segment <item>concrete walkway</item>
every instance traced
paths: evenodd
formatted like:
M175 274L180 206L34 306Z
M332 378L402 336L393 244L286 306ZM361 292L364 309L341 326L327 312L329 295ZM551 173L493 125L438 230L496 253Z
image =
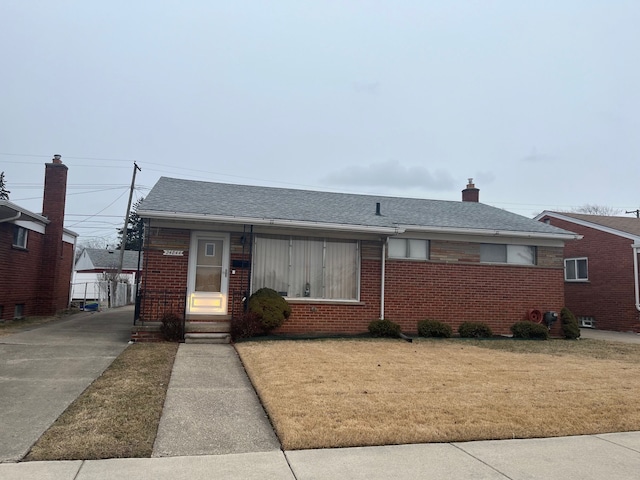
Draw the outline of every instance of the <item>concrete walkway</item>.
M640 344L640 334L629 332L620 332L599 330L588 328L580 328L581 338L592 339L621 342L624 343L633 343Z
M267 416L249 380L234 348L227 344L181 344L178 350L153 451L153 457L242 453L253 452L279 451L280 445Z
M362 480L412 480L416 479L445 480L475 479L480 480L629 480L638 478L640 470L640 432L525 440L516 440L439 444L428 444L293 451L277 451L237 454L141 459L123 459L57 462L32 462L0 465L0 477L4 480L103 480L135 478L139 480L185 480L214 479L237 480L332 480L339 479Z
M125 348L130 337L130 329L133 317L133 307L119 309L96 313L82 313L41 325L30 330L0 338L0 462L20 460L37 440L69 405L102 373Z

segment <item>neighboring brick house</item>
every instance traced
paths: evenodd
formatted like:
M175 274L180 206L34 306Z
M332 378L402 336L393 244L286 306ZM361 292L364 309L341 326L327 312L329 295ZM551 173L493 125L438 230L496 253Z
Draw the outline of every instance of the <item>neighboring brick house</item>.
M67 308L69 304L71 274L73 266L74 250L77 234L63 227L66 194L67 166L61 163L60 155L56 155L51 163L46 163L43 208L41 215L29 211L7 200L0 200L0 320L8 320L30 316L48 316Z
M144 271L141 284L140 320L132 337L144 340L164 313L171 312L186 317L188 338L193 338L211 322L224 329L224 322L243 312L243 298L264 286L282 293L292 306L292 317L276 332L293 334L312 333L363 333L372 319L387 318L398 322L406 333L416 332L418 319L435 318L456 327L463 321L485 321L498 333L509 333L509 326L525 317L530 309L558 312L565 303L562 253L565 240L576 238L576 234L477 202L480 193L471 182L463 192L463 202L346 194L190 181L163 177L158 181L137 211L145 222Z
M564 256L565 268L565 301L568 308L576 315L583 326L606 330L640 332L640 320L637 277L638 248L640 250L640 219L630 217L604 216L573 213L545 211L535 217L536 220L579 233L583 238L578 241L570 241L565 244Z

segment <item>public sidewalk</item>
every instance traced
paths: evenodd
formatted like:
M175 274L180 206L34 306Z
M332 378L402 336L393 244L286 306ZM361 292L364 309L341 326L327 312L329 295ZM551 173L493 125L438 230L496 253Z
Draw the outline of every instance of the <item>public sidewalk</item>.
M139 480L183 480L216 479L239 480L332 480L339 479L362 480L407 480L411 479L448 480L476 479L481 480L628 480L638 478L640 470L640 432L523 440L510 440L440 444L428 444L293 451L276 451L236 454L140 459L115 459L109 460L0 464L0 478L7 480L103 480L135 478Z

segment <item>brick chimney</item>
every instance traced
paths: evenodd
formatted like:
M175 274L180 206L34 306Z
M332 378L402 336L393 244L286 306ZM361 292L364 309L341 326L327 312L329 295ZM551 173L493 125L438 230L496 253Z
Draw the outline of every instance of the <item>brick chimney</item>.
M49 315L67 307L69 282L67 272L62 272L64 215L65 211L67 176L68 167L61 162L61 155L54 155L51 163L45 164L45 178L42 215L48 219L50 223L46 225L43 248L42 264L40 278L40 299L38 311L40 315Z
M462 190L462 202L479 202L479 189L477 189L473 183L473 178L469 178L467 183L466 189Z

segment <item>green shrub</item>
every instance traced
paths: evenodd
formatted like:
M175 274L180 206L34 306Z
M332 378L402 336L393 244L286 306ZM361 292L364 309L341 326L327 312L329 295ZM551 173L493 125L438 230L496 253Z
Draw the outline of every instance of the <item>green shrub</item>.
M374 337L383 337L396 338L400 337L401 330L400 326L396 323L390 320L386 319L380 320L375 320L371 322L368 327L369 333Z
M166 341L175 342L179 342L183 340L183 321L181 317L174 313L167 313L162 316L161 321L160 331L162 335Z
M514 338L525 339L532 339L547 340L549 336L548 328L544 325L528 321L520 321L513 324L510 328Z
M562 331L565 339L577 339L581 336L579 325L577 320L573 313L566 307L563 307L560 314L561 324Z
M248 311L258 316L262 326L263 331L266 333L282 325L286 319L288 319L291 313L291 308L284 298L274 290L269 288L261 288L251 295L248 302Z
M419 336L424 337L433 337L448 338L452 336L452 327L449 325L437 320L427 319L418 322L418 332Z
M234 341L239 339L252 337L260 335L264 333L263 325L260 318L257 314L250 312L246 312L238 317L234 317L231 321L231 336Z
M458 331L460 337L465 338L489 338L493 336L492 330L486 323L480 322L474 322L468 321L463 323L459 326Z

